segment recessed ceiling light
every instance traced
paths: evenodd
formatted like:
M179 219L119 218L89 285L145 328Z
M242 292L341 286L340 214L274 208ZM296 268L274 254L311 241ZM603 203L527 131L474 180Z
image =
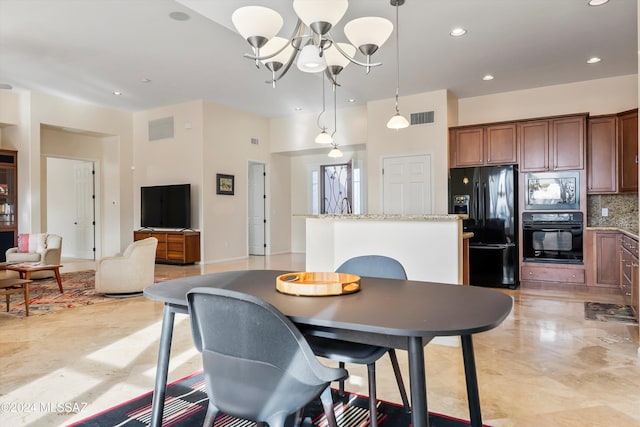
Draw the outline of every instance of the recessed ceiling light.
M295 107L295 111L301 111L302 109L302 107Z
M597 63L601 61L601 58L597 57L593 57L587 60L588 65L589 64L593 64Z
M122 95L123 94L119 91L113 91L112 94L118 96Z
M150 83L151 81L151 79L147 78L142 78L141 81L143 83Z
M607 3L610 0L590 0L588 3L589 6L599 6Z
M482 77L484 78L481 78L485 81L489 81L494 79L494 76L489 74L486 75Z
M355 99L351 98L349 99L348 100L349 103L354 103L355 101Z
M190 19L190 16L186 13L178 11L174 11L169 14L169 17L174 20L179 21L185 21Z
M461 27L456 27L458 28L455 28L450 31L450 35L454 37L458 37L466 34L467 30Z

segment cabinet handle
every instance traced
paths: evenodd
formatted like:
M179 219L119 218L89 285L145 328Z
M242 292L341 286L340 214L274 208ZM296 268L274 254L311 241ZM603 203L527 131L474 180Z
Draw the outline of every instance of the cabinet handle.
M635 159L635 163L638 164L639 162L638 154L636 154Z
M532 275L533 274L532 271L529 271L529 275Z

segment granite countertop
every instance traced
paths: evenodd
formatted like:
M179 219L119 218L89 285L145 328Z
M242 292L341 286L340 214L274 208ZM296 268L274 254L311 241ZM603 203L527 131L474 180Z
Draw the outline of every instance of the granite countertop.
M599 231L597 230L604 231L616 231L621 232L635 239L639 239L639 233L637 229L635 230L627 229L618 227L606 226L588 226L584 228L587 230Z
M466 215L451 214L419 215L403 215L381 214L367 214L359 215L347 214L343 215L337 214L324 214L320 215L302 214L295 214L292 216L301 216L309 218L325 219L370 220L384 220L407 221L457 221L463 219L465 219Z

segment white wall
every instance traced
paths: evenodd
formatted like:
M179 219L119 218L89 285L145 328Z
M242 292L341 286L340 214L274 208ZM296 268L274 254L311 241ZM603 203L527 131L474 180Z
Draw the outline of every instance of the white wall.
M629 75L618 77L595 80L523 90L469 98L463 98L459 100L459 125L475 124L524 119L549 116L587 112L593 115L616 113L638 107L638 75Z
M442 90L399 98L399 104L400 111L407 119L413 112L435 111L435 122L431 124L415 125L405 129L397 130L391 130L386 127L386 123L395 111L394 99L390 99L372 102L368 104L367 173L368 191L368 212L374 214L383 212L382 191L382 166L384 157L424 154L431 156L433 177L433 200L434 214L440 214L447 213L448 145L448 136L449 110L448 103L449 95L446 90Z
M16 110L11 113L1 113L0 120L17 122L3 129L2 147L18 150L19 210L18 221L19 233L44 231L42 221L43 199L41 159L42 144L41 137L42 125L57 126L87 131L102 135L104 143L102 155L102 203L99 207L101 222L98 226L103 237L98 253L108 254L120 252L132 239L132 182L129 175L122 172L131 164L132 152L132 118L130 113L33 92L16 92L17 95L0 91L0 105L9 105Z

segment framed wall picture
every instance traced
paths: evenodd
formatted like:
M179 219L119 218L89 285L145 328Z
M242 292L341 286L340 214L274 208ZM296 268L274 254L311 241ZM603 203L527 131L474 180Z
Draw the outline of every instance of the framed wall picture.
M220 174L216 174L216 194L227 195L234 195L234 175Z

